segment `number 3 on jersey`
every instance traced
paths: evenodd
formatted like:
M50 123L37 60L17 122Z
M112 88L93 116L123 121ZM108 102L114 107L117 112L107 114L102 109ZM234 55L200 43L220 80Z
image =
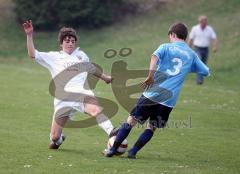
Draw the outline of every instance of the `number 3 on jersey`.
M180 73L180 69L181 69L183 64L181 59L177 58L173 58L172 61L175 65L174 65L172 70L168 69L166 70L168 71L166 71L169 75L174 76Z

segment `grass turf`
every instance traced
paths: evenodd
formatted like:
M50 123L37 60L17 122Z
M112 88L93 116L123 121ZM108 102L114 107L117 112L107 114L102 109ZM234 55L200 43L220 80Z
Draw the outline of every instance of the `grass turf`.
M169 122L169 128L157 132L152 140L138 155L139 159L135 161L123 157L110 159L102 157L100 153L106 146L107 136L97 126L84 129L66 129L67 140L58 151L52 151L47 149L52 110L52 99L49 94L48 87L50 76L48 72L37 64L28 59L25 47L25 37L19 25L15 23L12 13L6 11L1 15L0 68L0 111L1 119L0 134L1 138L0 159L0 173L143 173L187 173L196 174L231 173L240 173L239 141L240 128L239 124L240 118L239 98L240 94L239 87L240 81L239 77L240 69L239 37L240 17L238 0L233 0L226 2L222 0L200 1L181 0L175 3L171 2L164 8L139 17L130 17L124 21L113 26L93 31L79 30L80 40L80 46L92 57L92 61L102 66L106 72L111 73L112 63L118 60L126 61L130 69L148 69L149 56L156 47L167 40L166 31L171 23L178 20L183 21L190 26L196 23L197 15L204 13L209 16L211 25L216 29L220 42L220 49L218 53L210 55L209 65L212 73L203 86L196 86L194 82L194 76L190 75L187 79L177 105L171 115ZM40 50L57 50L58 46L56 40L57 32L41 32L35 34L36 47ZM119 50L123 47L129 47L133 49L133 53L127 58L116 57L111 59L103 58L104 51L108 48ZM96 95L118 102L111 92L111 86L100 82L95 90ZM127 117L127 113L119 104L119 111L112 121L117 126ZM130 145L132 145L143 128L137 127L132 132L128 139ZM1 0L1 5L8 5L8 1Z

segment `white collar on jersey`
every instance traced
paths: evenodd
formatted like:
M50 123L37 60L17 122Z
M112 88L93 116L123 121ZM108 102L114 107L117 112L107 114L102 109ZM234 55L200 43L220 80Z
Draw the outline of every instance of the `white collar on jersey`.
M69 56L73 55L76 55L76 53L80 52L80 47L78 47L70 54L69 54L62 50L59 52L62 54L71 55Z

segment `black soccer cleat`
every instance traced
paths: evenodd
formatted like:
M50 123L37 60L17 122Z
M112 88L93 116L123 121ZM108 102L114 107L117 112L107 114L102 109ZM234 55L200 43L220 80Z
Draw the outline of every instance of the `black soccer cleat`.
M110 132L109 137L110 138L117 135L117 134L119 130L119 128L115 128Z
M130 150L128 152L128 158L131 159L136 159L136 154L134 153Z
M49 145L49 149L58 149L59 148L61 144L59 145L58 145L54 143L50 143ZM66 138L64 135L62 135L63 143Z
M104 149L102 152L102 154L106 157L111 157L115 155L117 155L116 152L113 151L109 149Z

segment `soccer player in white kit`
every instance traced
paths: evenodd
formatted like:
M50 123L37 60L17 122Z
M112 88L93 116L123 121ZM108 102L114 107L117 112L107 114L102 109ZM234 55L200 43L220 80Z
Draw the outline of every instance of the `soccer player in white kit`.
M64 91L71 93L80 93L82 97L79 97L77 101L75 100L71 100L71 97L65 96L62 98L64 96L55 96L54 101L54 111L50 135L50 140L49 149L58 149L65 139L65 137L62 133L63 128L67 121L73 117L75 112L79 111L80 112L85 113L93 117L95 117L98 124L109 136L112 136L116 130L113 126L110 120L104 114L99 104L92 91L86 87L88 86L86 79L88 73L92 73L92 74L106 82L107 84L112 82L113 78L110 76L103 74L99 69L89 62L88 56L82 51L78 48L76 48L76 43L78 39L75 29L63 27L59 32L59 40L62 51L40 52L35 49L33 41L33 26L31 20L23 23L23 27L27 37L27 45L28 55L32 58L37 62L49 70L53 79L63 72L80 71L82 72L76 74L73 78L69 79L67 84L56 83L56 88L58 87L57 85L63 85ZM62 81L66 80L63 74ZM83 68L80 70L78 69Z

